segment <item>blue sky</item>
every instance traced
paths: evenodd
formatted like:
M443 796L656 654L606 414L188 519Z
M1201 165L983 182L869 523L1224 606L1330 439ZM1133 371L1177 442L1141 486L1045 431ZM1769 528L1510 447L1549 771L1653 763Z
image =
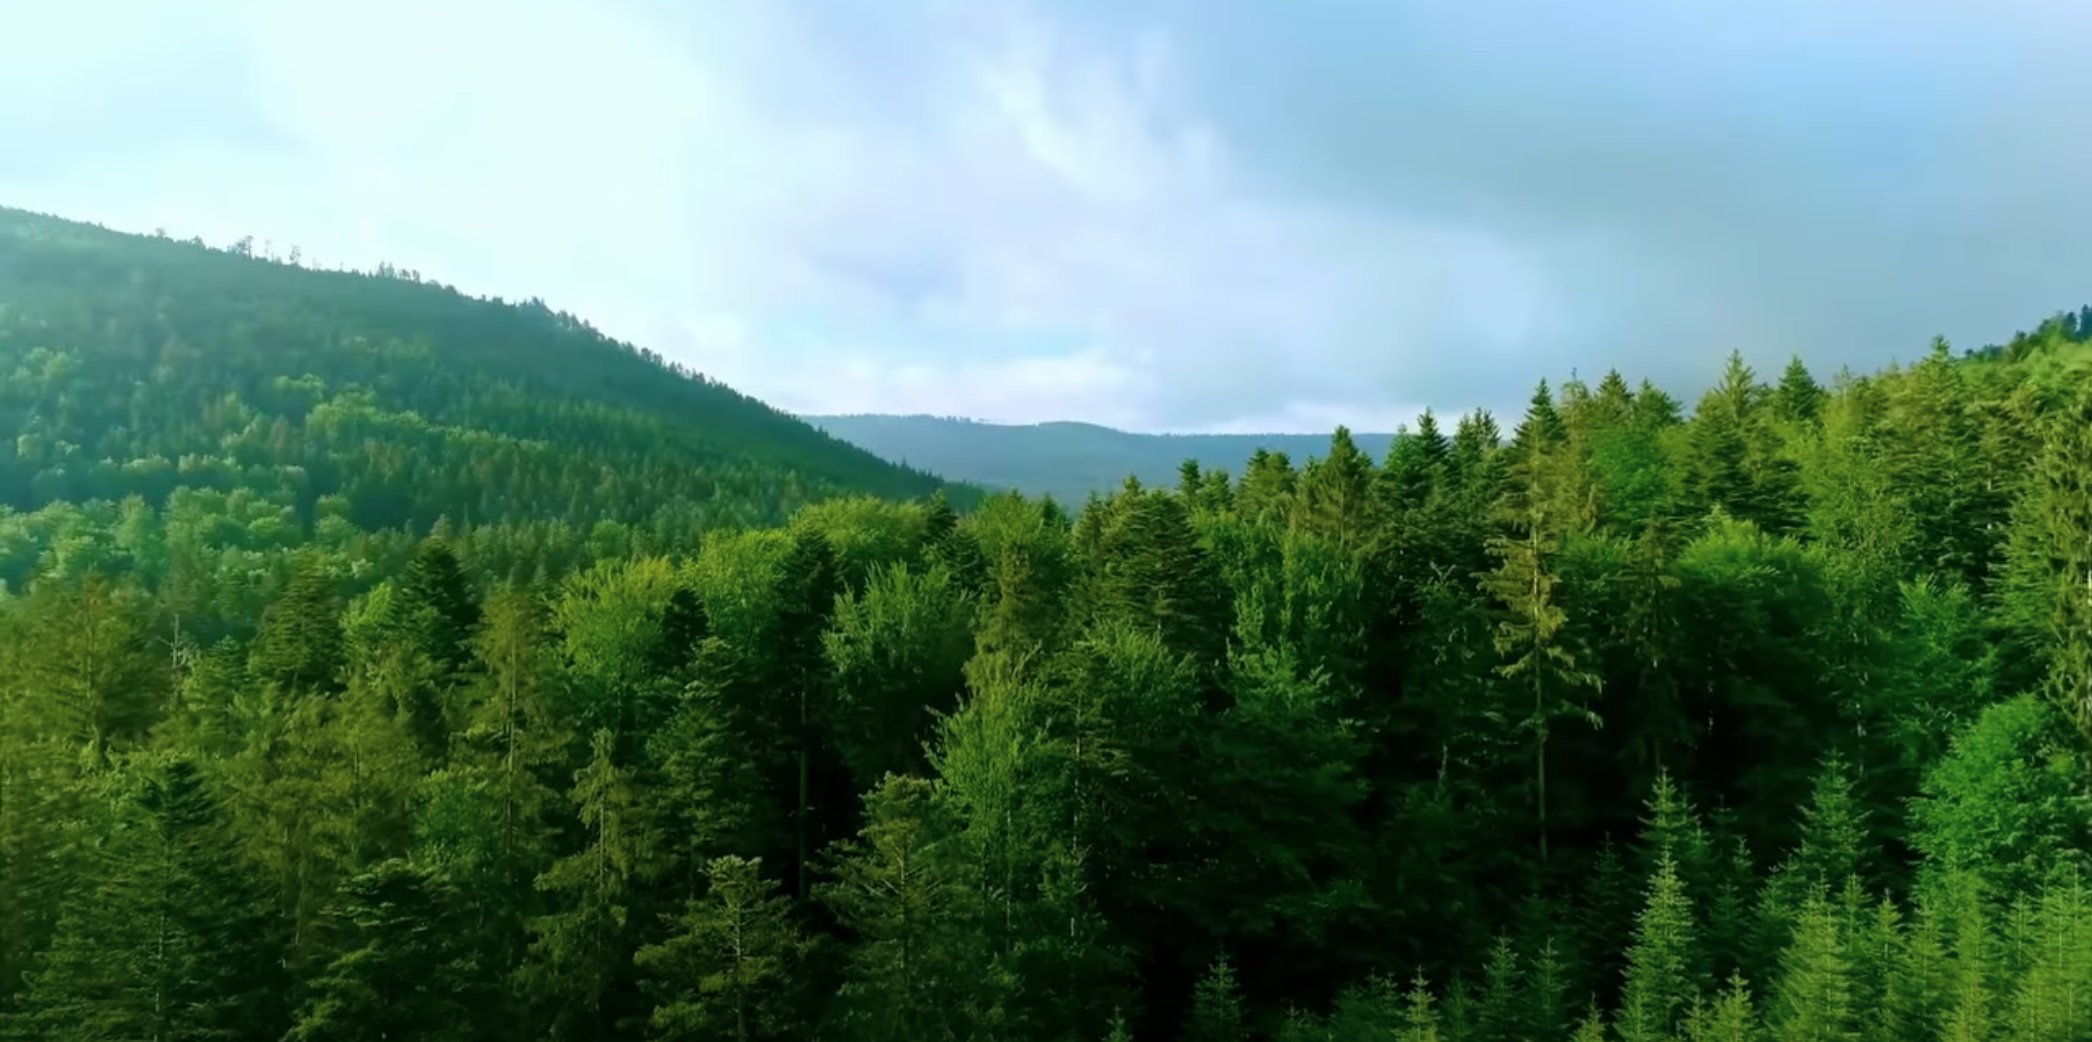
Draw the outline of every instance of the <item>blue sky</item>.
M471 291L544 299L790 410L929 412L1011 421L1078 419L1149 431L1387 429L1423 407L1516 409L1536 377L1617 368L1683 390L1698 389L1732 348L1766 371L1800 351L1821 374L1919 355L1935 332L1972 346L2092 298L2092 7L2041 0L1614 0L1603 4L1348 0L444 0L0 1L12 47L0 68L0 203L222 243L250 234L332 265L413 267Z

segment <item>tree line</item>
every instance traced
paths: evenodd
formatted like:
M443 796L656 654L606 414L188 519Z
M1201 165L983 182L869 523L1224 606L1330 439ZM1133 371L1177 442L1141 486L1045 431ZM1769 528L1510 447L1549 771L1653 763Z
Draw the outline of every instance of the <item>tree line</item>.
M1954 356L1944 343L1913 365L1820 383L1799 361L1767 380L1736 359L1694 407L1620 376L1540 387L1507 434L1488 413L1422 420L1376 461L1338 430L1319 459L1262 453L1239 476L1188 465L1171 488L1137 484L1070 510L1045 498L819 495L769 524L784 501L722 485L699 516L626 478L568 510L492 509L439 483L407 508L358 504L387 487L337 484L308 508L266 466L167 490L68 488L0 514L0 1033L10 1039L480 1039L1243 1040L2063 1042L2092 1034L2092 397L2082 345L2056 328L2009 356ZM361 445L410 474L444 448L368 429ZM588 444L546 439L547 474L602 467ZM142 397L131 430L178 429L181 403ZM40 417L71 408L62 379L23 400Z

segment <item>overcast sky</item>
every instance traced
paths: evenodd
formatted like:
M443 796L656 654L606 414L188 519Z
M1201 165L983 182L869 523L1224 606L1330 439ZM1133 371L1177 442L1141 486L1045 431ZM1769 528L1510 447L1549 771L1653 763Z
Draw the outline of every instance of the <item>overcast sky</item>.
M1434 0L188 0L0 0L0 203L223 244L249 234L337 266L392 261L473 292L544 299L789 410L924 412L1009 421L1080 419L1143 430L1389 429L1421 408L1517 407L1536 377L1619 369L1696 390L1732 348L1766 371L1800 351L1821 374L1919 355L1935 332L1972 347L2092 298L2092 6L2051 0L1527 0L1519 3Z

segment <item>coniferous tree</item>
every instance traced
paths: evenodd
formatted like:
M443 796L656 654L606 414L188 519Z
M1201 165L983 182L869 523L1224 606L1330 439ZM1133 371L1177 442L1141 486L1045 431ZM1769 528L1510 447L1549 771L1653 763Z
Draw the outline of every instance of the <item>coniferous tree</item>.
M948 808L930 782L890 775L868 798L867 824L857 839L843 842L835 853L835 879L823 884L818 894L858 936L839 997L850 1036L872 1042L939 1042L992 1037L1002 1002L991 969L965 946L981 920L978 892L957 843L958 834Z
M402 859L384 861L347 881L329 911L331 946L337 953L310 986L311 996L300 1010L287 1042L325 1042L414 1037L442 1042L472 1038L476 967L454 928L454 892L439 875Z
M1808 369L1799 355L1790 359L1771 395L1773 412L1779 419L1791 423L1812 423L1820 419L1824 401L1827 396Z
M391 616L387 621L394 631L413 643L437 665L446 681L466 671L472 665L474 636L480 621L480 603L456 554L445 541L433 538L423 541L403 576L391 605Z
M647 835L639 830L632 769L616 762L616 737L607 729L595 733L589 765L575 773L572 800L585 834L580 850L556 862L536 883L552 900L552 909L529 925L534 936L529 959L522 968L524 982L545 1005L545 1017L555 1029L602 1042L612 1037L633 981L629 969L635 945L637 886L651 859Z
M2092 389L2081 393L2074 407L2057 420L2038 467L2038 505L2033 508L2046 545L2051 601L2047 630L2054 645L2045 689L2076 725L2088 751L2092 749ZM2092 792L2092 776L2088 776L2087 789Z
M1584 699L1600 687L1603 679L1584 665L1574 634L1568 630L1568 616L1556 594L1557 579L1550 567L1558 548L1545 456L1531 456L1522 462L1504 509L1513 533L1490 542L1490 551L1501 563L1483 582L1503 610L1493 638L1510 704L1502 713L1530 736L1533 753L1534 801L1541 861L1546 862L1549 846L1547 747L1555 723L1572 718L1596 727L1602 722ZM1535 432L1532 452L1544 452L1542 435ZM1544 433L1545 423L1536 419L1527 427Z
M729 855L713 859L705 868L708 889L702 898L691 900L672 924L674 932L662 942L639 949L635 958L657 1000L650 1022L656 1038L664 1040L728 1039L739 1042L790 1036L799 1020L794 1004L794 980L807 946L786 898L777 893L777 882L762 876L760 862Z
M56 937L33 975L20 1019L29 1036L52 1039L152 1038L186 1042L280 1031L278 998L282 988L270 928L254 882L229 843L228 821L197 767L184 759L145 765L115 814L114 828L89 871L91 885L75 892L61 916Z
M1853 1007L1851 969L1838 915L1821 888L1810 894L1799 915L1793 940L1781 959L1778 984L1770 1012L1773 1038L1786 1042L1841 1042L1859 1037L1855 1025L1858 1011Z
M642 797L645 825L655 836L651 844L662 855L661 864L677 881L685 897L693 898L702 892L715 859L738 849L759 848L770 827L780 823L765 813L762 772L748 754L752 730L745 718L742 667L737 653L715 636L701 644L691 680L678 707L648 742L646 784Z
M343 643L339 605L333 579L323 558L310 554L298 563L288 590L263 615L249 668L257 680L272 687L286 698L307 694L331 694L339 690Z
M1617 1030L1622 1042L1662 1042L1672 1037L1673 1026L1699 995L1692 971L1697 961L1691 903L1678 876L1676 862L1666 850L1660 857L1629 953Z
M1534 1011L1529 1005L1523 982L1524 968L1508 937L1500 936L1491 951L1484 971L1481 1001L1477 1012L1475 1037L1478 1042L1516 1042L1525 1036L1529 1019Z
M1242 1042L1246 1038L1241 1000L1231 964L1224 955L1211 963L1195 990L1190 1018L1183 1035L1185 1042Z

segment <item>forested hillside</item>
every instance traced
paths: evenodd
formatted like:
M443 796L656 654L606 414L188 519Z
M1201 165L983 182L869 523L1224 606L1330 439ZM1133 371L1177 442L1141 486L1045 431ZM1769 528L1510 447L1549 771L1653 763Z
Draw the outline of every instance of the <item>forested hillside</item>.
M12 1040L1177 1040L2071 1042L2092 1034L2092 385L2058 326L1997 357L1956 359L1943 344L1913 367L1820 383L1799 363L1767 380L1737 362L1691 409L1644 383L1542 385L1507 434L1485 413L1423 423L1376 461L1341 430L1303 467L1267 454L1240 476L1189 466L1169 485L1126 488L1080 512L1009 494L958 515L941 499L836 498L752 528L797 500L775 460L890 494L932 484L825 446L756 406L608 349L565 363L552 345L597 342L570 319L461 300L431 286L318 273L10 216L7 415L21 425L0 546L25 576L0 601L0 1037ZM537 375L474 382L427 359L497 357ZM473 333L481 320L541 336L535 356ZM681 402L708 402L732 424L673 426Z
M0 426L13 435L0 444L0 505L31 511L53 503L140 497L156 509L186 488L181 510L291 532L332 516L368 529L489 521L657 523L686 537L709 525L779 523L801 504L839 492L920 497L939 486L929 475L890 465L747 397L618 342L540 303L473 299L389 266L371 274L316 270L255 256L250 243L221 250L0 209ZM0 547L0 578L21 578L19 548Z
M1082 505L1092 493L1109 494L1130 475L1147 484L1169 484L1187 458L1205 469L1244 470L1258 451L1280 453L1300 462L1327 449L1327 436L1298 434L1138 434L1085 423L996 424L942 417L869 414L805 417L816 427L892 461L922 468L958 481L1035 496L1051 496L1063 504ZM1379 458L1392 444L1393 434L1354 433L1359 450Z

